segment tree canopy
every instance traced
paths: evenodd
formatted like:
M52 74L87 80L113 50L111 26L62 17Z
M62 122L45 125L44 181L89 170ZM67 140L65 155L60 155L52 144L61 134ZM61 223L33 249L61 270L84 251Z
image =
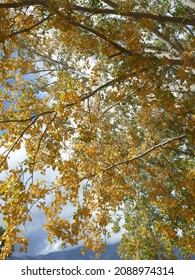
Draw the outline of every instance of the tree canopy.
M28 241L22 233L21 226L32 220L31 209L36 207L45 212L47 221L44 227L48 232L48 238L51 243L60 238L64 248L67 244L76 245L82 239L86 247L99 253L103 252L106 238L113 232L124 230L118 250L121 257L128 259L132 257L136 259L175 259L174 248L179 248L183 257L188 258L195 252L194 232L195 220L194 203L195 199L194 184L194 129L195 53L195 10L183 1L104 0L5 0L0 2L0 129L1 151L0 172L6 172L6 178L0 181L1 212L6 226L1 254L2 259L9 255L14 244L21 243L21 251L27 250ZM25 147L27 158L14 169L9 168L8 161L12 152L19 150L21 147ZM58 173L55 180L49 183L45 180L35 180L35 172L40 170L43 176L50 167ZM69 202L75 210L71 218L64 219L62 215L65 207ZM28 179L22 180L23 174L28 174Z

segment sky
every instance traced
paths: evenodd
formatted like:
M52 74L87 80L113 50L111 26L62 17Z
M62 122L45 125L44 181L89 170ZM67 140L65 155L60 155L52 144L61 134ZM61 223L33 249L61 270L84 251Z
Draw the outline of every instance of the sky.
M47 231L42 228L46 220L45 216L43 211L39 210L35 205L31 210L32 222L27 222L25 227L21 228L23 230L25 237L28 237L29 243L27 255L33 256L42 255L52 252L61 250L60 241L58 241L54 244L50 244L47 239L48 235L47 236ZM24 145L24 143L21 148L15 152L11 152L10 157L8 161L9 169L11 169L15 167L27 157ZM45 177L38 172L35 172L34 179L41 179L45 178L49 182L55 181L55 178L58 173L57 171L53 171L52 169L48 169ZM64 208L63 215L64 218L71 216L74 210L73 206L67 204ZM113 235L109 240L107 240L108 244L117 243L121 237L121 233ZM26 253L20 253L18 244L16 246L13 255L17 256L19 255L23 255ZM0 174L0 181L6 178L5 172ZM0 213L0 225L4 226L2 220L2 216ZM0 155L3 151L2 147L0 149ZM83 244L82 240L78 245L79 246ZM65 249L73 249L70 246ZM49 201L49 197L46 199Z

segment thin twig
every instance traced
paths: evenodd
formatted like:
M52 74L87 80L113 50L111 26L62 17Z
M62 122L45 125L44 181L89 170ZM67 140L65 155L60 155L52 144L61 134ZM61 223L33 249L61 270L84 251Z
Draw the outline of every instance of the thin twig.
M100 119L110 110L114 107L118 105L122 102L124 102L124 101L135 93L135 91L125 97L122 101L119 101L115 103L111 106L105 110L99 118Z
M32 117L28 119L22 120L11 120L6 122L23 122L27 121L32 120L30 124L25 128L17 139L13 144L6 155L2 162L1 161L0 167L4 164L8 157L11 152L17 144L21 139L28 129L36 122L39 117L49 112L42 112L44 113L37 114L37 115ZM53 112L57 113L54 111L53 111ZM50 113L52 112L51 110Z
M51 14L45 18L41 20L35 24L27 28L25 28L21 30L14 32L9 35L8 34L8 38L15 36L22 33L28 32L36 27L40 25L49 19L52 15Z
M162 141L158 144L152 147L146 151L138 155L133 157L130 159L125 160L112 165L102 170L102 173L104 173L112 169L120 166L120 165L132 163L134 161L140 159L138 160L142 160L142 158L153 151L166 145L172 142L182 139L186 137L186 134L184 134L177 137ZM89 179L94 177L98 174L96 173L92 174L89 174L89 175L82 178L82 181L86 179Z
M36 116L32 122L25 128L17 139L9 150L2 162L1 162L0 166L1 168L7 159L9 155L14 148L23 136L28 129L35 123L39 116Z

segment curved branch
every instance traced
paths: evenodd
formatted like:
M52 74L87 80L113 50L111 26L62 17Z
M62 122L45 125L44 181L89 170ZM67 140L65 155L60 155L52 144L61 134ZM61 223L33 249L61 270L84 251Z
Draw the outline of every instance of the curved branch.
M104 110L102 114L98 119L100 120L103 116L104 117L105 114L113 108L123 102L134 94L136 91L134 91L129 94L122 100L115 103L106 109L105 108L105 112Z
M133 157L133 158L122 161L115 164L111 166L110 166L103 170L103 172L105 172L109 170L124 164L128 164L136 160L141 158L155 150L168 144L175 141L182 139L186 137L186 134L182 134L184 135L181 135L177 137L166 140L152 147L146 151L138 155Z
M35 123L38 118L38 117L39 116L35 117L35 119L25 128L17 139L13 144L6 155L2 162L1 161L0 166L1 168L7 159L9 155L14 148L23 136L28 129Z
M45 112L38 114L37 115L30 118L29 119L19 120L2 121L1 123L4 122L24 122L32 120L30 124L25 128L16 140L11 147L3 160L0 164L0 167L4 164L8 157L11 152L23 136L30 127L36 122L39 117L45 114L51 113L55 113L55 117L56 116L56 112L55 111L51 111L49 112Z
M29 118L25 119L8 120L4 120L0 121L0 125L2 123L12 123L23 122L27 122L33 120L33 119L38 117L38 118L43 115L47 114L51 114L56 112L54 110L52 111L46 111L35 115Z
M122 161L112 165L102 170L102 173L105 173L107 171L124 164L128 164L136 160L141 158L155 150L168 144L174 141L176 141L182 139L186 137L186 134L184 134L177 137L166 140L152 147L145 152L143 152L143 153L133 157L133 158ZM82 178L82 180L89 179L94 177L98 174L96 173L92 173L94 174L89 174L89 175Z

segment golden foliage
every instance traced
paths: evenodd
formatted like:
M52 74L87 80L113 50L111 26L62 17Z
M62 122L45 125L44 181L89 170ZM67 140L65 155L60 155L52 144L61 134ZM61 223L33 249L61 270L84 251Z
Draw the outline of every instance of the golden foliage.
M110 237L111 231L120 232L122 226L125 230L119 249L120 257L140 259L175 258L173 249L178 247L185 258L194 253L194 154L194 109L193 105L195 52L194 47L194 20L190 15L190 9L174 1L175 13L171 17L169 1L158 1L158 8L155 1L96 1L5 1L0 6L0 133L1 147L0 172L7 174L6 178L0 181L0 210L7 227L2 238L5 242L1 252L1 258L8 256L15 244L21 243L21 251L27 251L28 243L20 227L33 220L32 207L36 207L45 212L47 221L44 227L48 232L48 238L50 242L61 239L63 249L67 244L74 245L83 240L86 247L101 254L105 247L105 239ZM14 169L9 169L9 160L13 152L20 149L25 148L27 158ZM44 176L51 167L58 174L53 182L34 179L35 172L40 172ZM75 207L71 217L65 218L64 212L68 204Z

